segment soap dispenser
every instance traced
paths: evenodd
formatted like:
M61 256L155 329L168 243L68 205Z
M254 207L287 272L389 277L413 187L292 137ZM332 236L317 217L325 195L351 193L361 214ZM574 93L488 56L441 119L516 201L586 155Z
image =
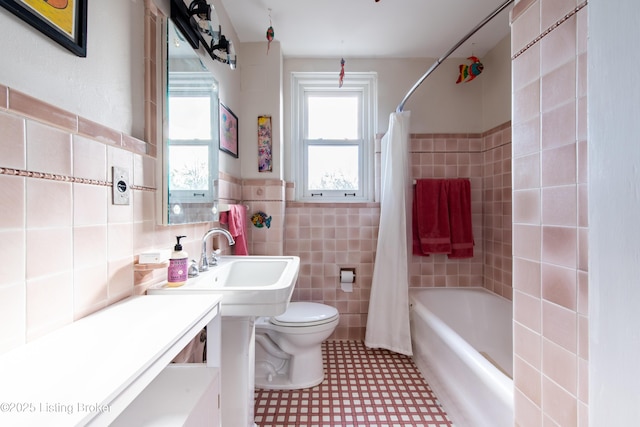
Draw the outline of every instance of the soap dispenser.
M176 236L177 243L176 244L169 260L169 264L167 277L168 287L178 287L183 285L186 283L188 275L188 255L186 251L183 251L183 248L179 240L187 236Z

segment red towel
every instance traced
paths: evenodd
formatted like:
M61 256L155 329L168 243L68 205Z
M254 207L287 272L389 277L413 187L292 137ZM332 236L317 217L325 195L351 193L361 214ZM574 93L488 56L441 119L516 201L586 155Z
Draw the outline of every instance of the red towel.
M472 226L470 181L467 179L456 179L448 181L448 192L449 216L451 231L451 253L447 256L450 258L469 258L473 257L473 249L474 243Z
M468 258L473 257L473 248L474 244L472 226L470 187L470 181L466 179L421 179L416 182L413 206L413 255L427 255L431 253L447 253L449 258Z
M414 191L414 196L412 204L412 253L416 255L428 256L428 254L424 254L421 249L418 229L417 208L417 204L416 200L417 198L415 195L415 189Z
M229 231L235 240L235 255L248 255L248 251L246 237L246 231L247 209L245 205L230 205L230 209L229 212L222 212L220 216L220 224L228 224Z
M414 225L416 223L418 244L414 244L414 255L418 246L419 250L418 255L433 253L451 253L451 240L446 185L446 180L438 179L421 179L416 182L414 200L415 205L414 212Z

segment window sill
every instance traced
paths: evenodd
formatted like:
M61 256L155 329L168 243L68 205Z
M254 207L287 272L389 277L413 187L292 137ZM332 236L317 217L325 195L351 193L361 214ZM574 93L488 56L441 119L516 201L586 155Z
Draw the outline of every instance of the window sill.
M311 208L315 207L328 208L380 208L380 202L336 202L332 201L322 202L291 201L290 201L286 201L286 208L293 207L300 207Z

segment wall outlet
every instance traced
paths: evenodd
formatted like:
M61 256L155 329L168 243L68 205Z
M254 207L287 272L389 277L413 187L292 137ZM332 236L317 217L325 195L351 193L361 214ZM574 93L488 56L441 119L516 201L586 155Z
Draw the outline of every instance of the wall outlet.
M128 169L114 166L112 169L112 183L113 205L130 205L130 199L129 173Z

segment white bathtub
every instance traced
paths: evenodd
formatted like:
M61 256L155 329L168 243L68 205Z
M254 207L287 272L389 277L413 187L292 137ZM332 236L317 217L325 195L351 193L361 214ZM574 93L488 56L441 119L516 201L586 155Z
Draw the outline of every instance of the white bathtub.
M481 288L411 288L410 292L411 314L411 335L415 362L440 401L450 418L457 427L467 426L472 427L513 427L512 334L512 305L510 301Z

